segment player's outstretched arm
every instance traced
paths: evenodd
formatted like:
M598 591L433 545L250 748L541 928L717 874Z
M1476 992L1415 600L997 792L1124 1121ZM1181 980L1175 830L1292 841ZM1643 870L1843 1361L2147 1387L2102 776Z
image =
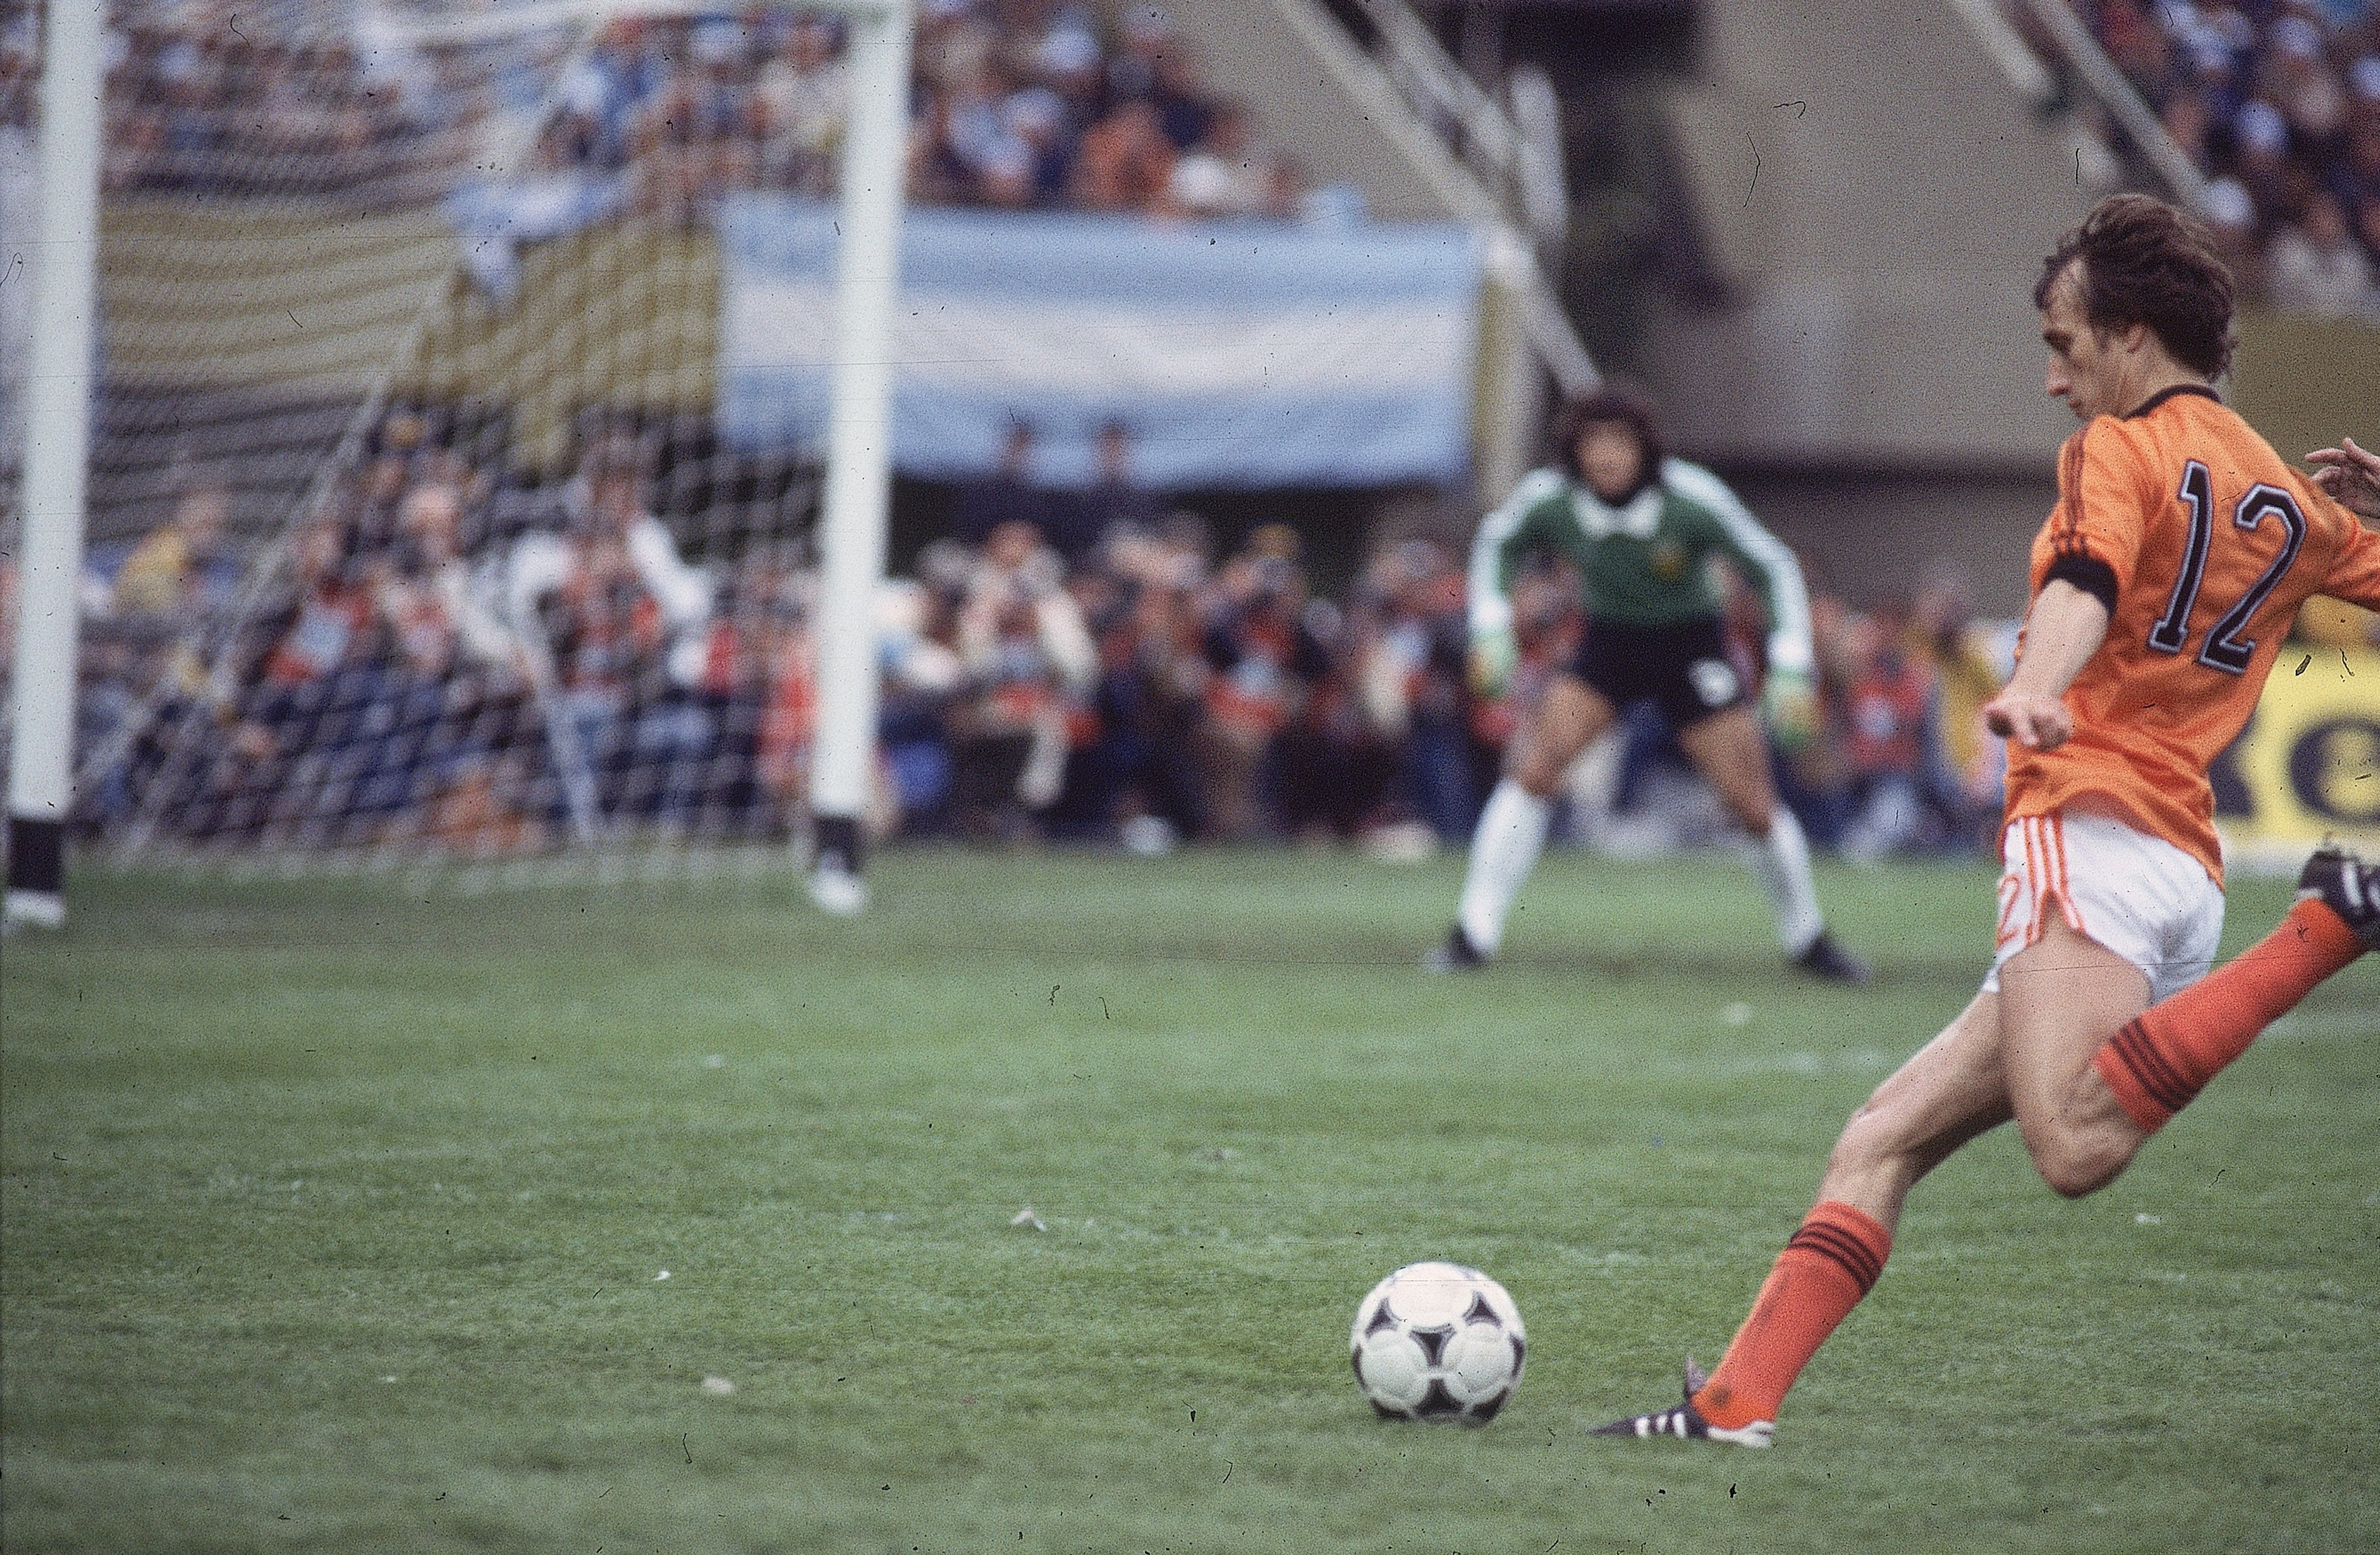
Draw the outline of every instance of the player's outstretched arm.
M2320 449L2307 455L2307 462L2314 467L2311 479L2329 495L2362 517L2380 520L2380 455L2361 447L2350 438L2342 438L2340 446Z
M2024 630L2022 656L2008 685L1982 709L1988 729L2032 750L2053 750L2072 734L2072 717L2062 699L2064 692L2104 640L2109 622L2109 611L2096 597L2060 578L2046 583L2029 613Z

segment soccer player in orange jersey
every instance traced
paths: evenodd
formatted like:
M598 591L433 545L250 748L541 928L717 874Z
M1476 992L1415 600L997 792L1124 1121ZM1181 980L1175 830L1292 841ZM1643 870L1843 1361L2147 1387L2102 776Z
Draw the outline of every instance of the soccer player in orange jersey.
M2084 423L2060 451L2058 501L2032 551L2032 595L2015 674L1985 712L2010 746L1996 966L1971 1003L1853 1113L1829 1157L1815 1205L1781 1254L1716 1372L1704 1377L1690 1360L1683 1403L1602 1427L1604 1433L1768 1445L1781 1399L1812 1355L1879 1277L1908 1192L1964 1143L2012 1118L2044 1180L2067 1197L2088 1194L2114 1180L2148 1138L2271 1021L2365 951L2380 949L2380 869L2327 847L2306 866L2297 904L2276 932L2210 976L2224 905L2207 768L2247 722L2299 605L2317 591L2380 608L2380 542L2332 492L2380 516L2380 461L2351 444L2318 455L2313 480L2290 469L2212 390L2231 355L2232 280L2197 224L2149 197L2119 194L2102 202L2046 259L2035 294L2048 360L2046 387Z

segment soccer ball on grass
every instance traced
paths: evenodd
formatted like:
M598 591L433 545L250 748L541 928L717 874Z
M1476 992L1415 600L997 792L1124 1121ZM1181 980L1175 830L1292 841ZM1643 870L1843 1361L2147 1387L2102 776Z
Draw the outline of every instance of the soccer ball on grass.
M1358 1385L1376 1410L1385 1416L1484 1422L1495 1416L1519 1386L1525 1360L1525 1331L1515 1304L1500 1283L1468 1266L1432 1261L1404 1266L1379 1282L1360 1304L1351 1333L1351 1358Z

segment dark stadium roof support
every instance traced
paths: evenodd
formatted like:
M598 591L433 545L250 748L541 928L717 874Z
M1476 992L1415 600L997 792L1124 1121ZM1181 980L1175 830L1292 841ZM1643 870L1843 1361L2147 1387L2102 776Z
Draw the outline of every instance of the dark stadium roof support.
M2131 141L2151 170L2174 198L2197 210L2204 210L2208 180L2069 5L2062 0L2022 0L2025 8L2057 46L2080 84L2100 104ZM1961 0L1959 9L1973 23L1977 18L1970 13L1990 9L1986 0Z

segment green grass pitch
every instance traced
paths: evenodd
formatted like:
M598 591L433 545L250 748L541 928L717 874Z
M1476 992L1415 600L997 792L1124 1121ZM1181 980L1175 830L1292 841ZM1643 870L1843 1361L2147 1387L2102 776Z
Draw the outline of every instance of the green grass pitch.
M2372 1549L2380 1537L2380 964L2351 969L2273 1031L2104 1194L2067 1204L2042 1188L2004 1129L1920 1187L1885 1279L1803 1378L1770 1452L1592 1439L1591 1425L1669 1400L1685 1350L1714 1360L1805 1202L1841 1118L1972 992L1990 935L1991 877L1975 867L1828 870L1820 881L1843 939L1878 963L1876 986L1852 992L1789 979L1750 877L1724 858L1635 865L1557 854L1531 883L1502 967L1477 979L1427 979L1415 958L1443 929L1460 867L1294 853L1132 858L895 852L880 861L877 911L847 923L809 913L791 878L720 888L552 886L470 897L378 881L261 885L82 876L68 931L8 941L4 966L1 1547L49 1551L1577 1551ZM1478 1430L1376 1420L1348 1375L1345 1331L1357 1298L1391 1266L1436 1256L1476 1263L1509 1285L1530 1325L1526 1383L1500 1419ZM2238 881L2228 949L2276 921L2287 884Z

